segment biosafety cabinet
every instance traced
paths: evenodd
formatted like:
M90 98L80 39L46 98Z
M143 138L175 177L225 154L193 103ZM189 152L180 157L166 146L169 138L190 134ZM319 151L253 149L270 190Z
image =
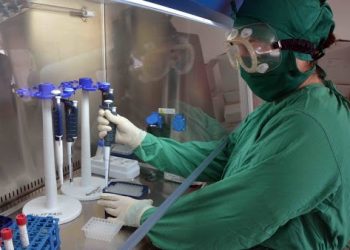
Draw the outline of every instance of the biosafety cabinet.
M109 82L115 91L117 111L142 129L148 130L147 118L156 112L162 116L162 136L182 141L197 140L218 140L234 129L253 109L253 96L240 77L238 70L232 67L226 55L225 35L232 25L232 19L200 5L193 4L197 12L191 14L181 11L171 11L171 8L144 1L56 0L2 0L0 4L0 195L0 215L10 215L19 210L29 200L44 193L43 121L40 100L32 97L20 98L15 91L22 88L33 89L41 83L51 83L58 87L62 82L76 81L82 78L91 78L94 83ZM86 202L83 206L83 215L76 219L73 226L68 223L61 226L61 249L111 249L115 249L115 245L100 245L92 241L83 241L83 234L79 229L96 211L95 205ZM97 91L89 94L90 145L91 157L95 155L98 142L97 124L96 120L101 101L101 94ZM341 71L344 77L340 79L339 74L335 73L336 83L349 84L349 73L345 74L347 63L342 63L342 68L337 67L339 60L346 60L343 51L350 52L348 43L344 42L340 53L335 48L330 60L324 59L322 63L336 71ZM168 184L156 178L160 173L153 173L152 196L158 206L175 188L176 184ZM79 173L81 166L81 138L87 135L80 133L81 124L79 115L79 131L73 152L73 165L75 173ZM78 111L81 106L82 92L77 90L73 98L78 101ZM68 163L64 156L64 176L68 175ZM128 235L123 235L117 242L124 242Z
M240 80L238 71L231 66L225 54L225 34L232 23L230 18L204 8L201 10L210 18L187 15L183 12L172 13L168 8L158 10L155 4L148 6L138 3L144 1L103 1L63 0L11 1L0 1L0 76L1 82L0 103L0 215L10 215L19 209L29 200L41 195L45 192L43 188L45 183L43 147L43 120L40 100L31 96L20 98L15 91L19 89L36 89L39 83L51 83L58 87L61 83L87 78L91 78L95 84L99 82L109 82L115 91L117 112L126 117L139 127L146 130L148 125L145 120L154 112L158 112L163 118L162 123L165 127L162 136L176 139L180 141L220 139L237 126L252 108L247 88ZM95 153L98 141L96 117L101 103L101 93L97 91L89 94L90 145L92 157ZM80 224L72 229L67 224L61 227L62 248L67 249L65 237L78 232L82 238L81 225L89 219L85 216L76 218ZM79 131L73 152L74 170L78 172L81 166L81 138L85 136L80 133L81 124L79 115ZM161 183L152 194L159 194L158 204L174 190ZM81 91L76 91L74 96L80 112L82 96ZM64 173L67 178L68 166L66 158L66 147L64 143ZM83 205L83 211L93 211L96 208ZM76 247L84 247L72 239ZM180 124L173 121L180 117Z

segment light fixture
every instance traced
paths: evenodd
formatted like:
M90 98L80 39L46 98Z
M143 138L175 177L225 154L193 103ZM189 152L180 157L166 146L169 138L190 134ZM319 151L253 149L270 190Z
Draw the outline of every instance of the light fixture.
M197 13L201 11L208 17L204 17L193 14L180 10L158 4L142 0L109 0L104 3L116 2L143 8L175 16L198 22L217 27L225 29L230 29L233 23L232 19L225 15L221 14L190 1L189 0L187 4L191 3L192 7L195 6ZM178 5L178 3L182 2L182 5L184 5L183 1L176 1Z

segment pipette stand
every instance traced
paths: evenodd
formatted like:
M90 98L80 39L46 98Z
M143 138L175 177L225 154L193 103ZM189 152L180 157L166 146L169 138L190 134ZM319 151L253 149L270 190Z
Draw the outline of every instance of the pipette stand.
M60 190L65 194L73 197L78 199L82 201L93 200L99 199L102 192L102 190L105 186L104 179L99 177L95 177L91 175L91 160L90 137L90 128L89 105L89 92L97 91L97 87L93 85L92 79L88 78L79 78L79 84L82 89L81 114L81 177L75 177L72 182L68 181L64 182Z
M53 136L52 119L51 106L52 102L51 100L53 96L50 92L54 89L54 85L50 83L43 83L39 85L39 91L33 94L34 97L42 100L43 135L43 153L45 180L45 185L46 195L35 198L24 205L23 209L23 213L27 215L46 216L51 216L59 219L59 224L70 222L80 215L82 208L80 201L71 197L57 194L57 186L55 168L54 147Z

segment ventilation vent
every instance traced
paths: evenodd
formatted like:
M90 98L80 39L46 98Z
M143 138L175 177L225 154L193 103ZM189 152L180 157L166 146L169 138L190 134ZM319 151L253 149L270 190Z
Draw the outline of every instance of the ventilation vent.
M44 183L44 177L41 177L41 178L34 180L11 191L4 195L0 196L0 213L1 213L17 205L22 202L26 201L39 192L43 191ZM80 167L80 161L77 161L73 163L73 170L75 171L79 169ZM69 171L69 169L68 165L64 167L64 176L68 175ZM58 179L58 174L56 170L56 176Z

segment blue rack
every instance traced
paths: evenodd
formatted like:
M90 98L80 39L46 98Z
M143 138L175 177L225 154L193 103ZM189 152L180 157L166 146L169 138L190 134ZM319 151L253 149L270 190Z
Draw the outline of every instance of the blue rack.
M61 244L59 233L58 219L51 217L41 217L29 215L27 217L27 227L30 245L26 248L22 247L20 239L19 229L16 223L14 221L11 226L8 226L12 229L13 235L13 242L15 250L56 250L60 249L60 242Z
M6 228L11 226L13 222L11 218L3 216L0 215L0 231L2 228Z

